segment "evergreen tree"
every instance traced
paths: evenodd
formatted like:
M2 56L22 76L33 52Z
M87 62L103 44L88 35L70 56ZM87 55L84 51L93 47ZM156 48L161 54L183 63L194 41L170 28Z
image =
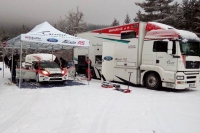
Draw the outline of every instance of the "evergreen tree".
M114 20L111 25L111 26L115 26L119 25L119 22L115 17Z
M132 19L136 22L144 20L143 15L139 9L138 13L135 14L137 15L136 18Z
M129 24L131 21L131 20L128 14L127 14L125 19L124 22L125 24Z
M183 2L181 4L181 8L183 13L184 21L184 29L196 32L200 33L199 32L199 28L200 18L199 20L200 12L200 1L198 0L183 0Z
M9 39L9 35L7 34L5 30L3 30L1 36L1 42L7 41Z
M29 30L29 28L28 28L24 25L23 24L21 29L20 29L18 34L27 33Z
M145 21L143 22L151 21L155 20L160 21L165 18L171 15L172 13L171 9L172 7L173 6L169 4L174 1L172 0L146 0L146 2L140 2L142 3L137 2L135 3L136 5L141 7L145 12L143 15L141 12L138 12L138 14L136 14L141 16L136 16L135 21ZM140 18L141 20L138 19Z
M179 3L175 2L171 7L170 9L173 14L167 16L163 19L158 20L159 22L164 23L168 25L170 25L176 28L182 29L184 27L183 24L184 26L184 21L185 21L183 16L183 12L181 8Z
M54 28L58 29L57 28L57 24L54 24Z

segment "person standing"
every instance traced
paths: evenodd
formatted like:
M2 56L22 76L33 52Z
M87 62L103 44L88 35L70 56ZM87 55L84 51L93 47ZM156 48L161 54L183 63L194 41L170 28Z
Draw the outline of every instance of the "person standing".
M61 66L60 63L59 59L56 57L54 61L56 63L60 66Z
M4 60L6 68L9 67L9 60L7 56L8 55L5 55Z
M60 60L61 64L61 68L66 68L67 66L67 61L61 57Z
M12 79L11 79L13 83L16 83L16 69L17 65L16 56L12 56L14 57L10 59L12 60L9 61L9 66L12 77ZM13 65L12 67L12 63L13 61Z
M86 57L85 63L86 71L86 76L88 79L90 81L92 77L91 72L91 67L92 61L88 58L90 57Z

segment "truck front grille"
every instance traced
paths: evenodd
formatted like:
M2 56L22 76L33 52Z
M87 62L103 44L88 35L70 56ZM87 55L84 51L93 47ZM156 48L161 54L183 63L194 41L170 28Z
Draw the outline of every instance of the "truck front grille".
M195 81L187 81L187 83L195 83Z
M196 76L187 76L187 79L196 79Z

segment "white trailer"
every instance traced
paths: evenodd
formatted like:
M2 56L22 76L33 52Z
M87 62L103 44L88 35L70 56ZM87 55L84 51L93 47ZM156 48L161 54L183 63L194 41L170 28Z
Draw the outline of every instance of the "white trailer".
M90 40L90 45L89 49L87 48L83 48L79 47L74 48L74 60L76 69L78 73L85 73L84 63L86 55L87 57L88 55L92 62L93 78L101 79L102 59L102 48L103 42L108 42L119 43L125 45L129 43L131 39L132 38L129 38L127 39L128 36L135 36L135 33L138 37L139 26L139 22L134 22L136 23L126 24L126 25L110 27L97 30L95 30L88 32L80 33L76 35L78 37L85 38L89 40ZM163 29L172 28L169 26L163 25L160 27L161 24L160 23L158 27L158 23L149 22L148 25L148 29L145 29L150 31L151 30ZM135 31L132 35L132 32L131 31ZM133 47L135 46L131 46L129 47ZM122 39L121 37L122 34ZM89 56L88 54L89 52Z
M128 82L128 72L133 72L130 82L134 84L147 86L149 88L159 88L160 86L178 89L183 89L191 87L195 87L199 84L200 62L200 48L199 44L200 40L194 33L186 31L176 29L170 26L159 23L153 22L144 23L142 22L137 22L131 24L125 25L106 28L89 32L83 33L76 35L79 37L83 37L90 40L89 55L95 70L94 70L96 77L101 78L103 80L123 82ZM74 49L74 57L77 61L76 63L80 68L80 61L84 62L84 57L87 56L88 49ZM98 61L95 59L98 57L104 60ZM159 49L160 46L163 46L163 50Z
M178 89L183 89L196 87L199 85L200 63L200 40L194 33L186 31L176 29L172 27L157 23L145 23L141 22L138 26L139 26L139 32L135 31L130 31L129 34L134 34L137 36L127 36L126 40L130 42L126 45L122 45L122 43L112 42L103 42L103 51L102 55L103 59L102 66L102 80L123 82L128 83L129 81L129 72L133 72L130 81L130 82L137 85L142 85L148 88L153 89L159 89L160 87L164 87ZM156 24L161 29L152 30L148 30ZM122 39L123 34L122 36L117 39Z

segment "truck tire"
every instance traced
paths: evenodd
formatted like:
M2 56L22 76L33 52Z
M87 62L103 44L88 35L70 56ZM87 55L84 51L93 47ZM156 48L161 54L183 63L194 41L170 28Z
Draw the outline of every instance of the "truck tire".
M147 75L145 78L145 84L148 89L160 89L161 87L161 80L159 76L155 73L152 73L152 72L148 74Z

